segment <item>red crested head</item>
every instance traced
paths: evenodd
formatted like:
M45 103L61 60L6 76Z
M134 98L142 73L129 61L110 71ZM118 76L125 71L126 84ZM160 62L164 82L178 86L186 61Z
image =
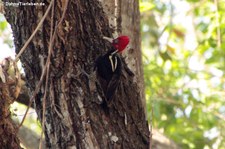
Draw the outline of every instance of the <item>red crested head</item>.
M119 37L115 39L112 41L112 45L119 51L117 52L122 52L127 46L129 43L129 37L127 36L119 36Z

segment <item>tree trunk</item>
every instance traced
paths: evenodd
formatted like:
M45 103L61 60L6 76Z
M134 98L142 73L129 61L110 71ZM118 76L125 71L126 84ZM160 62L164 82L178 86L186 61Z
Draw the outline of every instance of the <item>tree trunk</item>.
M42 27L37 33L25 51L20 58L26 74L26 80L31 93L34 93L44 69L47 60L50 41L50 37L55 37L50 61L50 72L45 75L49 76L43 80L47 82L47 88L43 82L35 99L35 108L41 121L44 121L45 135L47 148L79 148L83 149L92 148L100 148L104 149L108 148L141 149L147 149L149 145L149 132L141 100L141 95L132 73L129 70L123 60L124 69L122 74L121 81L116 92L116 95L112 102L111 106L101 104L106 100L101 87L101 85L96 76L94 69L94 64L97 57L105 53L110 48L110 44L101 37L104 36L111 36L113 31L109 26L108 21L104 13L100 2L96 0L77 0L69 1L68 6L66 1L61 0L54 2L53 19L49 13ZM45 1L45 6L31 6L9 7L5 8L6 13L6 17L12 28L14 36L16 51L18 53L38 24L50 3L50 1ZM66 8L65 16L61 24L59 23L65 9ZM56 30L55 36L51 32L51 26L53 26L53 31ZM45 91L47 91L47 99L44 98ZM37 3L43 3L43 1L38 0ZM46 105L43 109L43 101ZM45 110L45 118L42 117ZM10 2L17 2L13 0Z
M17 136L17 130L14 123L12 121L10 115L11 115L10 110L10 104L12 104L18 96L19 92L18 87L19 89L19 81L18 77L14 76L15 77L10 76L8 72L9 72L10 60L9 58L6 58L4 61L0 62L0 148L7 149L20 149L20 142ZM15 72L15 74L18 74L18 72Z

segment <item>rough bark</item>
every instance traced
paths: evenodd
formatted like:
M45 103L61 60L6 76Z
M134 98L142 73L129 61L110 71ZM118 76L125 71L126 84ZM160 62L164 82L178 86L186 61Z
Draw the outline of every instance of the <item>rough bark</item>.
M12 78L11 77L8 72L10 64L10 61L6 59L6 61L2 63L0 61L0 148L9 149L20 149L20 143L16 133L17 133L17 130L15 125L12 121L10 117L11 116L10 109L10 104L12 104L18 96L18 91L17 93L18 85L18 80L16 77Z
M117 90L117 94L110 107L101 104L105 97L102 93L101 85L96 78L96 74L94 70L94 63L98 56L104 53L110 46L106 41L102 39L102 36L111 36L112 31L109 27L107 19L98 0L74 0L69 2L65 17L62 24L58 27L51 58L50 72L47 89L43 84L35 99L35 108L38 114L40 120L42 120L42 114L43 110L42 106L44 91L47 90L46 110L44 123L47 148L79 148L83 149L90 148L115 148L134 149L138 148L143 149L147 149L149 145L149 135L148 126L146 121L138 87L135 82L132 74L127 69L123 71L122 80ZM48 49L51 26L50 14L44 23L42 28L31 42L25 52L22 54L21 59L26 75L27 85L33 93L41 76L43 65L48 55ZM14 41L17 53L32 33L43 15L50 1L44 1L46 7L35 6L29 7L8 7L5 9L6 13L6 17L12 28L14 37ZM54 26L57 24L61 17L65 5L65 1L55 1L54 22ZM123 60L124 68L126 65Z

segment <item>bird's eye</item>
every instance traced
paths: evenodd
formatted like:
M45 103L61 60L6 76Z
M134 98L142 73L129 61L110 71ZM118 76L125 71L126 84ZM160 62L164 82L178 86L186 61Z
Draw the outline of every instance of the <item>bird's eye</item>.
M119 40L118 39L114 39L113 42L114 44L118 44Z

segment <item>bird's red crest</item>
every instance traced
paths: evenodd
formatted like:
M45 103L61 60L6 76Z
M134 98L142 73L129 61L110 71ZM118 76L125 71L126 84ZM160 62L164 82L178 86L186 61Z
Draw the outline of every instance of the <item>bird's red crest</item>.
M129 43L129 37L127 36L120 36L112 41L114 42L112 43L115 48L118 49L119 52L121 52L126 48Z

